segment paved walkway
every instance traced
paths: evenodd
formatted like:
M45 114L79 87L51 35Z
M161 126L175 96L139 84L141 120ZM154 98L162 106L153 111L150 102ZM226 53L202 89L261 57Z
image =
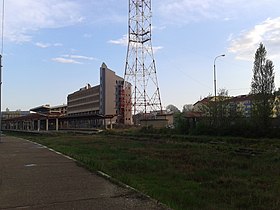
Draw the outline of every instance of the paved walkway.
M76 162L61 155L55 153L46 148L22 139L3 136L0 145L0 209L38 209L42 210L56 209L69 210L73 209L98 210L115 209L119 210L126 209L144 210L153 209L158 210L164 208L148 198L130 189L116 185L104 178L92 173L81 167L77 166Z

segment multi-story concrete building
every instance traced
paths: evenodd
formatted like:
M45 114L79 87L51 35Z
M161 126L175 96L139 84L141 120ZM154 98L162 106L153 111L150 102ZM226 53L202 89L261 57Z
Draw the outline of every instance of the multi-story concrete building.
M118 123L124 123L129 124L132 118L131 115L131 110L124 110L122 101L124 100L125 95L130 95L131 89L123 90L124 79L108 68L104 62L100 68L100 84L96 86L92 87L89 84L83 88L75 92L68 95L67 100L68 109L66 115L71 116L92 115L98 117L102 116L102 123L101 120L96 121L96 124L111 125Z
M100 91L100 85L99 85L92 87L88 83L86 86L75 92L68 95L67 100L67 116L84 115L95 114L99 114L99 110L100 104L99 105Z
M105 115L116 115L117 113L116 99L118 98L118 84L124 80L120 77L116 75L114 71L110 70L106 65L107 64L103 63L100 69L100 114Z

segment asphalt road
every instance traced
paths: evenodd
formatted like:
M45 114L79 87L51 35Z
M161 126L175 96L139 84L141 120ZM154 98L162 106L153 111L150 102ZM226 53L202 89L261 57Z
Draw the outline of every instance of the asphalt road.
M2 136L2 140L0 144L0 209L30 209L51 210L55 209L64 210L72 210L76 209L87 210L101 210L112 209L123 210L128 209L143 210L156 209L154 210L166 209L166 207L135 191L129 188L116 185L105 178L96 174L92 173L77 165L76 161L70 159L62 155L56 153L40 145L21 139L13 137Z

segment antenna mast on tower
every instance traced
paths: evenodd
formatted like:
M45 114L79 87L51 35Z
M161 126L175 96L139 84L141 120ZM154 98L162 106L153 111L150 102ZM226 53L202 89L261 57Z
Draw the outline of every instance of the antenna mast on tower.
M151 0L129 0L129 24L128 45L124 79L125 83L124 88L131 86L131 95L125 99L126 103L126 109L131 110L133 115L140 113L149 113L152 111L162 111L162 107L157 77L156 72L156 68L151 40L152 28L151 21L152 17Z

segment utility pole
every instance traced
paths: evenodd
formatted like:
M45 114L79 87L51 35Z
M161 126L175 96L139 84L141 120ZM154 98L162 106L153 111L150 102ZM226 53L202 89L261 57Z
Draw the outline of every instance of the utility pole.
M2 141L2 56L0 53L0 144Z
M217 91L217 87L216 82L217 84L216 77L216 62L217 58L222 57L226 56L224 55L226 54L221 54L223 55L216 56L214 60L214 96L215 98L214 99L216 103Z
M152 33L152 26L151 22L152 16L151 0L129 0L129 22L128 26L129 30L128 35L128 43L124 81L124 89L131 86L131 95L125 98L126 110L131 110L133 115L140 113L146 114L152 111L162 111L162 107L158 82L156 72L156 66L154 58L151 39Z
M0 144L2 141L2 59L4 48L4 23L5 1L3 0L2 3L2 17L1 26L2 24L1 31L2 29L1 38L1 46L0 63Z

